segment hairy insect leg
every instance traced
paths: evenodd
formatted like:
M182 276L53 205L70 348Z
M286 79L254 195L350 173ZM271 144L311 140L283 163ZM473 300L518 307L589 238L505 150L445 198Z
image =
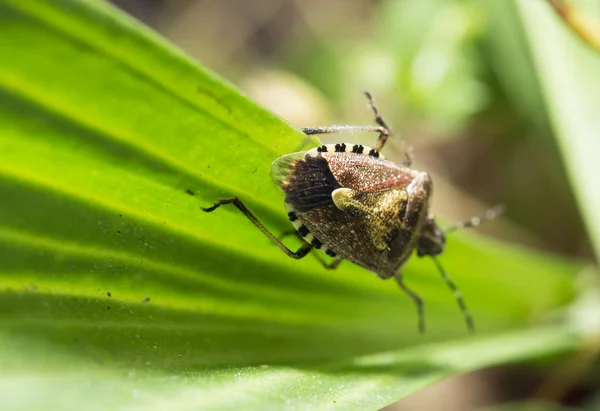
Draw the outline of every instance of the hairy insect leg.
M288 248L271 233L237 197L222 200L210 207L201 209L206 212L211 212L223 205L232 204L244 214L256 227L276 245L287 255L295 259L300 259L306 256L310 252L313 247L312 245L307 243L302 246L295 252Z
M386 123L378 112L372 96L369 91L365 91L364 93L368 100L369 106L373 112L375 117L375 122L386 132L381 132L378 138L378 140L374 148L375 150L380 151L382 150L388 139L390 134L390 130Z
M394 277L401 289L406 294L412 299L416 306L418 315L418 328L420 333L424 335L425 329L424 304L423 299L417 294L411 290L405 285L403 281L400 273L395 273Z
M449 287L453 292L455 298L462 312L466 322L468 328L470 332L475 332L475 327L473 319L467 307L461 294L456 285L448 275L438 260L438 259L432 256L434 262L443 279Z
M318 261L322 264L324 268L333 270L337 268L342 261L342 259L338 257L334 258L330 263L326 262L317 252L313 253L313 254Z
M375 150L380 152L383 148L391 134L390 128L383 119L379 113L375 105L372 95L367 91L364 92L368 100L369 106L373 112L375 116L375 121L381 128L385 132L380 132L377 142L374 148ZM402 165L409 168L412 164L412 147L409 147L407 151L404 152L405 158L402 162Z
M369 132L379 132L377 133L388 132L380 126L365 126L343 125L333 125L331 126L322 126L316 127L302 128L303 133L308 135L331 134L336 133Z
M456 223L449 227L444 230L445 233L467 228L477 227L484 222L494 219L500 215L505 211L505 207L502 205L498 205L488 210L483 213L468 220L462 222Z

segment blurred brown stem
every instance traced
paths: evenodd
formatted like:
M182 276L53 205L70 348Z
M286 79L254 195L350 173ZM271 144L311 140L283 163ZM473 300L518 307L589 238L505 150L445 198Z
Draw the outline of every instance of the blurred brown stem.
M548 0L548 2L551 6L570 29L576 33L584 42L598 52L600 52L600 27L599 22L589 18L571 6L567 5L564 0Z

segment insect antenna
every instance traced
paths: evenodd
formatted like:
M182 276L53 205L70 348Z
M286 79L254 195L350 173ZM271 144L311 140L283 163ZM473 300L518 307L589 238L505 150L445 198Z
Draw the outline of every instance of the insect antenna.
M468 228L476 227L484 222L489 221L494 219L500 215L505 211L505 205L499 205L487 210L483 213L468 220L462 222L456 223L448 227L444 231L444 233L449 233L454 231L463 229Z
M432 256L432 258L437 268L443 279L449 287L453 292L455 298L462 312L466 322L468 328L470 332L474 332L475 330L474 322L469 310L468 309L462 296L456 285L448 275L439 261L436 257Z

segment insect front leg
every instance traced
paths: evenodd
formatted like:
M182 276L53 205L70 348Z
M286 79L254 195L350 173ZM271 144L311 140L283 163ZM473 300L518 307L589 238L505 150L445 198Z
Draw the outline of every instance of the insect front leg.
M300 259L306 256L310 252L313 247L311 244L306 243L300 247L297 251L293 251L288 248L270 232L244 204L236 197L222 200L210 207L206 208L202 208L203 211L208 212L212 212L223 205L232 204L239 210L266 236L288 256L295 259Z
M398 271L394 276L396 281L404 293L405 293L412 299L416 306L418 315L418 328L420 333L424 335L425 329L424 304L423 299L417 294L408 288L404 283L401 275Z
M441 264L435 256L431 256L439 272L443 279L452 291L457 302L462 312L466 322L468 330L471 332L475 332L475 327L474 322L469 310L466 305L461 293L456 285L448 275Z

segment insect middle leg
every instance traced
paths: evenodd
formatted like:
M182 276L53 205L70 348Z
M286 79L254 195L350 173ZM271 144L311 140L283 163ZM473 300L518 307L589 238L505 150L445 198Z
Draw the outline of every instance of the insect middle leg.
M322 264L324 268L333 270L337 268L342 261L342 258L337 257L335 258L330 262L329 263L324 260L318 253L319 252L314 252L313 254L318 261Z
M305 243L295 252L288 248L268 230L246 206L236 197L222 200L210 207L201 209L206 212L211 212L223 205L232 204L246 216L255 226L289 257L296 259L300 259L306 256L310 252L313 247L311 244Z
M319 253L319 251L314 250L313 255L321 264L324 268L333 270L337 268L342 261L342 258L336 257L331 262L327 262ZM300 240L304 242L303 236L298 235L300 234L295 230L290 230L285 232L277 238L280 242L284 238L293 235L300 239Z

